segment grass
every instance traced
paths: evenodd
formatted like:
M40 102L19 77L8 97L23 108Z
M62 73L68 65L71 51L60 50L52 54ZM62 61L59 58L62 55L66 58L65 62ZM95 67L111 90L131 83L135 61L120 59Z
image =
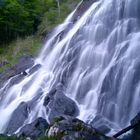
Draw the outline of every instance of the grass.
M48 138L44 136L45 137L42 137L36 140L61 140L55 137L52 137Z
M15 136L9 137L3 136L5 135L0 135L0 140L16 140L16 137Z
M9 136L0 135L0 140L26 140L22 138L21 139L17 138L15 137L17 136L11 136L7 137ZM36 139L39 140L60 140L58 138L54 137L47 138L46 136Z
M42 46L41 40L38 36L38 38L34 36L29 36L23 39L19 38L16 40L10 43L11 44L6 44L2 46L1 44L0 49L0 65L4 65L1 67L0 68L0 72L2 72L9 67L16 63L18 59L22 56L24 55L22 54L26 54L30 55L35 56L37 55L39 51Z

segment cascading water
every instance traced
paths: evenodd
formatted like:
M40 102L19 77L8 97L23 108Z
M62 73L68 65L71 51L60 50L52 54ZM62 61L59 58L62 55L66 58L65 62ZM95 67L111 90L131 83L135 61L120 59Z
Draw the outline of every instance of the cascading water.
M0 91L2 95L3 91L5 95L0 99L0 132L3 133L8 125L11 115L21 102L26 102L31 100L36 97L38 98L25 123L31 122L38 117L41 116L47 119L46 111L43 105L44 99L46 95L57 83L61 83L65 86L66 90L65 92L67 96L76 101L80 110L79 118L87 122L91 123L95 116L100 116L113 123L115 127L112 126L112 129L122 128L128 124L132 117L139 111L140 102L140 78L139 74L140 70L140 54L139 56L140 48L140 18L139 14L140 10L140 0L100 0L93 3L87 11L74 23L72 19L76 10L68 17L64 23L56 28L46 43L40 54L36 60L36 64L41 64L41 68L34 73L27 76L20 82L8 88L7 87L11 79L5 83L4 87ZM62 35L63 31L65 35Z

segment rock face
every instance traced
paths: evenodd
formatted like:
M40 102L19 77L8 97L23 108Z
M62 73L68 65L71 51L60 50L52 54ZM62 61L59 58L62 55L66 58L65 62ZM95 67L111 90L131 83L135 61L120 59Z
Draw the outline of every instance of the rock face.
M17 129L21 127L26 119L27 119L28 115L28 105L24 102L23 101L13 113L10 120L7 128L5 132L7 134L13 134Z
M105 136L98 132L93 127L89 125L84 123L84 122L79 120L79 119L73 117L67 116L61 116L57 118L56 117L56 122L52 125L48 131L48 137L52 137L54 136L58 137L59 140L111 140L111 138Z
M17 75L20 74L23 76L18 76L17 80L19 81L19 79L22 79L24 74L23 73L24 71L34 65L34 60L31 56L27 55L23 55L15 65L9 69L4 72L0 74L0 85L1 87L3 83L8 80L12 77ZM16 79L15 80L16 82Z
M35 97L31 100L27 102L24 102L20 103L18 107L16 108L11 117L7 128L5 132L5 134L12 134L18 130L18 128L19 128L24 125L25 120L27 119L30 112L35 105L37 101L37 99L41 96L39 95ZM40 119L39 120L40 122Z
M129 132L127 135L127 133L123 136L125 137L123 137L118 140L140 140L140 111L131 121L131 126L128 127L131 127L132 130L130 134Z
M92 127L93 126L99 131L105 134L109 133L110 131L111 126L110 128L109 126L109 122L103 118L103 117L98 115L98 117L97 115L91 123Z
M39 137L44 135L46 130L48 126L48 124L46 120L40 117L41 118L36 119L35 121L30 124L25 125L20 131L19 135L18 133L19 137L28 137L32 139L35 139Z
M105 117L99 114L97 114L95 118L89 123L94 127L100 132L104 134L106 134L110 132L111 130L111 128L117 128L117 126L116 125L105 118L103 118Z
M97 0L83 0L83 1L79 6L77 10L74 15L73 20L74 22L78 20L78 18L82 16L84 13L93 3L99 1Z
M131 120L131 125L134 125L132 126L136 125L133 130L132 133L132 139L136 140L140 140L140 112L139 112L134 119Z
M64 91L63 87L64 88L62 84L58 84L56 88L55 88L47 95L45 99L44 104L45 105L48 112L48 118L50 122L53 122L53 119L58 116L63 115L67 115L75 117L79 114L79 110L75 102L71 99L66 96L65 95L63 89Z

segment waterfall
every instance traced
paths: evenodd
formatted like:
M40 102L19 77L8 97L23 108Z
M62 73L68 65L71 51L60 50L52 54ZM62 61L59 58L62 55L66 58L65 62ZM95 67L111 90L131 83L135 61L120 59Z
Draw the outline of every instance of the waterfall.
M100 116L113 124L111 129L119 129L127 126L129 122L136 114L139 110L140 102L140 54L139 56L140 48L140 0L100 0L93 3L83 15L75 22L73 21L73 17L76 11L76 9L72 12L64 22L64 23L56 27L44 46L39 55L35 61L35 65L39 63L42 67L32 74L28 75L19 83L7 88L12 78L8 80L0 90L0 94L6 94L0 100L0 132L3 133L7 127L11 116L13 112L18 106L20 103L29 101L38 96L38 98L25 123L31 122L40 116L47 119L48 115L43 105L44 99L45 97L57 83L62 83L66 89L65 94L76 102L80 111L78 118L88 123L92 123L95 117Z

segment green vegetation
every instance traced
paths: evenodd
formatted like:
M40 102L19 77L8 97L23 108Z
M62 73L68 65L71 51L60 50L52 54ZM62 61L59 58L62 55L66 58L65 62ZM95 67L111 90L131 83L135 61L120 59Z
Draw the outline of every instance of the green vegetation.
M63 21L67 16L75 7L81 0L70 0L72 1L66 0L60 0L59 6L57 3L57 7L53 7L46 11L43 16L41 22L41 23L38 27L38 29L37 34L40 35L47 34L47 32L49 32L51 30L57 25L63 22ZM57 0L53 0L56 2L57 2Z
M0 65L2 65L4 66L0 67L0 72L4 71L6 69L16 63L19 58L25 54L30 54L28 55L36 56L36 55L41 47L42 45L41 41L40 40L40 39L35 36L28 36L23 39L19 38L18 38L10 43L5 45L1 46L0 51Z
M61 140L55 137L52 137L48 138L44 136L44 137L39 138L36 140Z
M0 135L0 140L16 140L16 137L12 136L14 137L6 137L2 135Z
M12 136L8 137L9 136L0 135L0 140L18 140L16 139L21 140L26 140L22 138L16 138L16 136ZM47 138L46 136L36 139L39 140L60 140L54 137Z
M0 3L0 42L8 42L18 37L23 37L27 35L34 34L37 30L39 25L40 30L42 29L40 23L44 24L45 21L45 27L47 26L48 29L53 26L61 22L63 22L62 21L75 6L79 0L73 0L70 2L67 0L63 1L63 0L60 1L60 4L58 1L60 0L1 0Z
M48 11L52 8L50 7L56 8L57 6L56 2L52 0L1 0L0 3L0 32L1 30L0 37L0 41L2 42L9 41L17 37L32 34L37 31L37 28L39 24L41 21L41 17L42 17L44 12L47 11Z
M54 0L0 0L0 73L8 67L14 64L23 54L27 54L35 56L42 46L42 40L47 34L49 32L57 25L62 22L66 17L75 7L80 0L70 0L72 1L66 0Z

